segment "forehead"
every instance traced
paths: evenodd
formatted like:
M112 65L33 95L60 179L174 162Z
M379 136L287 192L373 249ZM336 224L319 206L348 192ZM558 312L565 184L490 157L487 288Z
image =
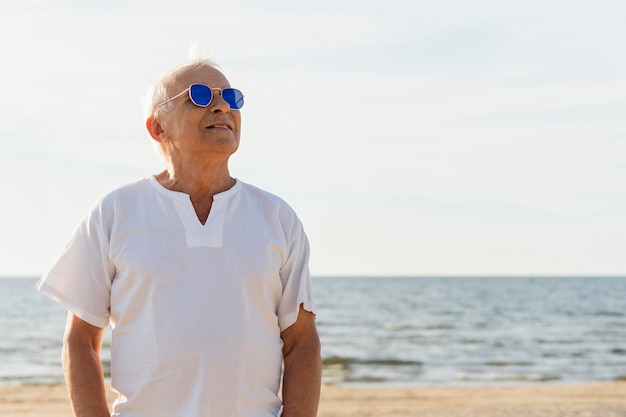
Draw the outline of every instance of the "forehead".
M175 83L179 90L186 88L191 84L198 83L207 85L216 88L220 88L231 87L226 77L217 69L207 66L203 66L198 68L191 68L185 69L177 75Z

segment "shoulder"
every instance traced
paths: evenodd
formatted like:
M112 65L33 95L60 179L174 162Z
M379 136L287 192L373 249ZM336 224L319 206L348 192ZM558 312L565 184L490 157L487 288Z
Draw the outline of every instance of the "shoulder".
M289 204L284 200L280 197L268 191L262 189L254 185L238 180L236 180L240 182L241 192L248 197L256 200L260 202L271 206L278 207L283 207L290 210L293 210Z
M251 200L266 210L275 211L276 213L280 213L284 215L296 216L294 209L282 197L253 185L237 180L240 182L241 192L246 198Z
M87 219L94 221L101 221L112 220L117 210L120 206L131 206L136 202L141 199L154 188L150 185L151 179L147 177L117 187L107 192L92 205L87 214Z
M113 189L108 192L102 197L100 201L107 202L114 201L121 198L127 198L144 194L146 192L154 189L151 183L155 181L152 177L148 177L137 180L121 185Z
M114 207L119 201L136 200L141 199L141 198L155 189L151 183L154 181L151 177L147 177L121 185L105 193L95 204L95 208L105 209Z

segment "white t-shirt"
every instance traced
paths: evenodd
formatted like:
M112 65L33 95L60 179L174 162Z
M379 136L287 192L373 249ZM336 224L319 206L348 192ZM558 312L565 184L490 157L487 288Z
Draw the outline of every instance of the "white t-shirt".
M90 324L100 327L112 326L111 361L111 386L119 395L112 415L122 417L266 417L279 415L281 402L277 394L280 386L282 359L281 332L296 321L300 303L307 311L315 312L308 267L309 247L302 225L291 208L278 197L239 181L231 189L216 195L206 225L199 222L188 195L166 189L152 176L118 189L105 196L80 225L54 266L39 282L38 289Z

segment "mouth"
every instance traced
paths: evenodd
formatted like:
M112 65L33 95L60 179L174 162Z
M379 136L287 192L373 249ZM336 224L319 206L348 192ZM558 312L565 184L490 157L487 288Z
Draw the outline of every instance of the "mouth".
M232 130L232 126L230 124L226 123L216 123L206 126L206 129L225 129Z

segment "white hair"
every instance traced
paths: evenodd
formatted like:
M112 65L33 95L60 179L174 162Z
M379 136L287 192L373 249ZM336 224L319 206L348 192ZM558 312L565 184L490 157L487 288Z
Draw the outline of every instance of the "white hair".
M155 111L155 106L168 100L180 92L172 91L181 75L189 71L208 67L221 70L217 62L212 58L197 56L167 72L157 79L148 89L143 101L144 113L144 121L153 116L160 116L166 114L172 109L173 103L167 103L161 106Z

